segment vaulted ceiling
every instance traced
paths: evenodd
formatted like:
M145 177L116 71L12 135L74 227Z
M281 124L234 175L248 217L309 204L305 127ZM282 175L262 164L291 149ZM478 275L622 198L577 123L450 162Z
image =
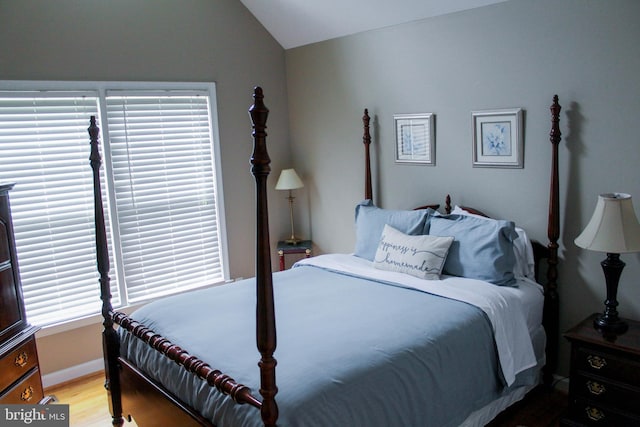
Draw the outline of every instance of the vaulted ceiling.
M484 6L505 1L507 0L240 0L284 48L288 49L334 38L431 17Z

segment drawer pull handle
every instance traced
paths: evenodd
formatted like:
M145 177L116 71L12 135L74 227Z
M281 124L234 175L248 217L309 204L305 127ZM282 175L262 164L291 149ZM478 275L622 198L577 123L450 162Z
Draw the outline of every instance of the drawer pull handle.
M28 386L21 394L21 400L26 401L24 402L31 400L34 394L34 391L32 387L30 386Z
M600 410L597 408L589 407L585 408L587 416L590 420L597 422L600 421L605 418L605 414Z
M594 395L598 396L603 394L606 392L606 388L603 384L593 381L587 381L586 385L589 392L593 395Z
M599 356L589 355L587 359L588 364L594 369L600 370L600 369L604 368L607 364L606 359L603 358Z
M25 352L23 352L16 356L14 363L17 367L23 367L27 365L28 359L28 354Z

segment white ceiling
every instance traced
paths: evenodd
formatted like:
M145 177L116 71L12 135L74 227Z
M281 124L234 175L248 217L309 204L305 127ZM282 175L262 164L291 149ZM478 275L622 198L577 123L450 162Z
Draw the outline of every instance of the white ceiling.
M283 47L287 49L334 38L431 17L502 2L507 0L240 0Z

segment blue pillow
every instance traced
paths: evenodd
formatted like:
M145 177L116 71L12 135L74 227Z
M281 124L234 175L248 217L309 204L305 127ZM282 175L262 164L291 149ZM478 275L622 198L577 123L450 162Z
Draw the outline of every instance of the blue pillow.
M354 254L359 257L373 261L377 250L382 232L386 224L407 235L417 235L426 234L424 231L428 219L436 212L430 209L418 210L389 210L376 207L371 200L367 199L356 206L355 211L356 235L356 242Z
M429 234L439 236L451 236L456 238L450 248L444 267L443 272L450 275L483 280L500 286L509 286L515 284L514 270L516 261L512 242L518 237L513 221L497 220L488 221L482 218L454 214L454 215L435 216L431 218Z

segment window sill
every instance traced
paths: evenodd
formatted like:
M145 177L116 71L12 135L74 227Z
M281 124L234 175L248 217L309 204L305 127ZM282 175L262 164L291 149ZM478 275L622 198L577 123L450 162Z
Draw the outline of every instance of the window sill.
M103 323L103 318L101 314L95 314L42 327L36 334L36 337L40 338L66 332L76 329L88 326L99 325ZM153 299L147 301L124 307L118 307L114 309L123 312L128 315L137 309L153 301ZM236 281L243 280L243 276L237 278L211 284L197 289L203 289L236 282Z
M102 324L103 318L101 314L96 314L88 316L63 322L42 327L35 336L39 338L66 332L83 327ZM119 308L116 310L129 314L138 308L144 305L144 303Z

